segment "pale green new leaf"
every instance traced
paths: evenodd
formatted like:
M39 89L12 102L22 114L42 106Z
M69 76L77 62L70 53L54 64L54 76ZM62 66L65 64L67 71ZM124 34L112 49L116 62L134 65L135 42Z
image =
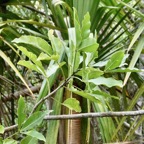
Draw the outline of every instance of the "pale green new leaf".
M88 74L88 78L91 79L96 78L104 74L104 72L99 69L98 69L91 67L86 67L86 69L83 69L76 73L77 75L82 76L83 72L86 72Z
M29 130L31 131L23 132L22 133L37 139L42 141L46 142L46 140L44 136L42 134L35 130Z
M23 139L22 140L20 144L37 144L38 140L39 139L29 136L27 136Z
M112 55L109 60L105 67L105 71L114 69L120 66L121 63L123 59L124 55L124 51L118 51Z
M30 60L34 63L44 72L44 69L42 64L41 61L37 61L37 57L34 53L30 52L25 48L21 46L17 46L17 48L21 50Z
M23 97L21 95L18 101L18 108L17 112L18 116L18 128L20 129L22 124L26 118L26 114L25 110L26 106L25 105L25 101Z
M92 65L94 67L102 67L106 65L108 61L100 61Z
M22 131L24 131L32 129L36 126L40 124L43 120L46 115L47 113L48 115L48 111L42 112L43 111L38 111L34 113L24 122L26 123L23 123L21 130Z
M12 139L5 139L3 142L3 144L18 144L18 142L16 140Z
M55 37L52 30L51 29L48 33L49 41L50 39L53 50L53 54L56 55L54 54L58 55L56 54L61 55L62 52L63 54L64 49L64 45L63 41L59 38Z
M91 27L90 16L88 12L84 17L83 21L82 22L82 26L81 30L82 34L82 39L85 39L89 37L90 33L90 25Z
M78 68L80 64L80 53L78 52L76 52L75 59L74 70L75 72Z
M49 66L47 72L47 77L49 77L53 74L61 67L66 63L64 62L58 64L56 63L54 64Z
M4 128L1 124L0 126L0 134L3 134L4 132Z
M76 47L76 43L77 41L76 36L76 32L75 28L70 28L68 29L69 43L69 44L71 48L73 44L74 47Z
M75 46L79 47L80 44L82 40L81 29L80 24L77 13L76 9L74 9L74 23L75 29L74 27L75 31L75 36L74 37L76 38L76 42L75 44L74 42Z
M80 51L87 52L94 52L98 49L99 45L96 41L96 39L92 38L89 37L89 38L83 40L78 50Z
M39 37L33 36L22 36L19 38L17 38L12 41L12 42L17 43L22 43L31 45L41 50L49 55L53 54L52 53L52 49L50 45L49 46L48 42L43 39Z
M62 104L71 110L73 110L77 112L81 112L81 109L80 104L78 100L74 98L69 98L65 100Z
M47 61L52 60L58 61L57 60L59 59L59 55L52 55L50 56L45 53L42 52L38 57L37 60L41 60L39 61L44 60L49 60Z
M99 77L95 79L91 79L87 81L90 82L96 85L104 85L108 87L119 86L120 87L124 86L122 85L122 81L120 80L116 80L113 78L111 78Z
M91 68L93 67L89 67L87 68L88 72L88 78L91 79L96 78L104 74L104 72L99 69Z
M20 60L18 63L18 64L26 67L31 70L33 70L39 73L44 75L45 77L45 72L42 71L38 66L34 64L30 61Z

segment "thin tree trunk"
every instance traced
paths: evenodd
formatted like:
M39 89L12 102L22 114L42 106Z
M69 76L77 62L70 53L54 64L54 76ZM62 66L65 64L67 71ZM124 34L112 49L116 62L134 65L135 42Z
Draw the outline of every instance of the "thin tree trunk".
M66 120L65 123L65 130L66 144L81 144L81 119L76 119L74 120ZM74 94L67 90L66 89L65 98L71 97L75 98L80 101L80 97L78 95ZM65 111L66 114L78 114L77 112L69 110L66 108Z

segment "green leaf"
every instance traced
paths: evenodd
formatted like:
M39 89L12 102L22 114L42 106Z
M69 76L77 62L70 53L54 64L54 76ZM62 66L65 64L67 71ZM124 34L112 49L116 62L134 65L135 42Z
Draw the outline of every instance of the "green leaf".
M144 48L144 36L142 36L139 40L137 45L133 56L128 67L129 69L133 69L141 53L143 48ZM124 85L127 83L127 79L128 80L131 73L132 72L128 72L125 77L124 82L123 86Z
M131 49L134 44L138 39L140 35L144 30L144 23L142 23L139 27L134 36L127 50L128 51Z
M91 67L86 69L88 69L88 78L91 79L96 78L102 75L103 75L103 71L102 71L98 69L92 68Z
M4 132L4 128L1 124L0 126L0 134L3 134Z
M114 69L120 66L121 63L124 57L124 51L118 51L112 55L105 67L105 71Z
M122 85L122 81L113 79L113 78L97 77L99 78L87 80L90 82L95 84L96 85L104 85L108 87L119 86L120 87L124 86Z
M40 140L46 142L46 140L44 136L42 134L35 130L29 130L31 131L23 132L22 133L32 137Z
M3 140L1 136L0 139L0 144L3 144Z
M88 12L84 17L83 21L82 22L82 30L81 28L82 35L82 39L85 39L89 37L90 33L90 25L91 27L90 16Z
M3 142L3 144L18 144L18 142L12 139L5 139Z
M25 108L26 106L25 105L25 101L23 97L21 95L18 101L18 108L17 112L18 116L18 128L20 129L22 124L26 118Z
M144 70L139 69L135 68L126 68L124 69L116 69L108 71L106 72L111 73L112 73L121 72L119 73L126 72L143 72Z
M120 99L116 96L114 96L102 91L97 90L93 92L96 96L102 96L104 98L113 98L118 100Z
M49 66L47 72L47 77L49 77L53 74L61 67L65 64L65 62L61 62L63 63L57 64L57 63Z
M98 49L99 45L96 41L96 39L94 38L86 38L88 39L84 39L81 44L78 50L80 51L87 52L94 52Z
M100 101L101 100L94 96L96 95L89 93L88 93L84 91L80 91L73 87L74 88L69 89L70 91L78 95L90 100L94 102L99 103Z
M77 42L76 36L76 32L75 28L68 28L69 44L71 48L72 46L75 47L76 47L76 40Z
M22 43L31 45L41 50L49 55L53 54L52 53L52 49L50 45L47 43L49 42L47 42L43 39L39 37L31 36L22 36L19 38L17 38L12 41L12 42L17 43Z
M18 62L18 64L26 67L31 70L35 71L45 76L46 75L45 72L44 72L36 65L29 61L21 60Z
M104 72L99 69L94 68L90 67L86 67L86 69L83 69L78 72L77 71L77 75L82 76L83 72L87 72L85 73L88 74L88 78L91 79L96 78L104 74Z
M24 122L26 123L23 123L21 130L22 131L30 130L31 129L40 124L44 118L47 113L48 115L48 111L42 112L43 111L38 111L34 113Z
M94 67L102 67L106 65L108 61L100 61L92 65Z
M58 55L56 54L61 55L62 54L64 50L64 46L63 41L59 38L58 38L53 35L53 31L50 30L48 33L49 41L50 39L53 50L53 54L55 54Z
M44 53L41 53L37 59L38 60L53 60L57 61L59 59L59 55L52 55L50 56Z
M81 112L81 109L80 104L78 100L74 98L69 98L65 100L62 104L71 110L75 110L77 112Z
M37 140L38 142L37 138L31 137L32 136L27 136L23 139L22 140L20 144L37 144Z
M74 66L74 70L75 72L78 68L80 63L80 54L81 53L77 52L76 51L75 59L74 63L75 62Z
M21 46L17 46L17 48L21 50L29 59L39 67L39 69L42 69L40 70L44 72L44 69L42 64L41 61L37 61L37 57L34 53L27 51L27 49Z
M60 123L60 121L56 120L52 120L50 121L49 122L49 126L47 130L46 141L46 143L51 144L56 144L57 142L58 135ZM53 104L52 107L53 112L50 114L54 115L58 115L62 113L61 112L62 105L61 105L63 98L64 87L62 87L62 88L58 90L53 98L54 98ZM60 84L63 82L62 80Z
M85 60L85 66L88 67L86 66L91 66L91 62L96 58L98 57L98 52L96 51L91 53L89 52L85 52L86 57Z
M76 9L74 7L74 20L75 32L75 36L74 36L76 39L76 43L73 44L78 47L80 44L82 40L81 30L80 25L80 24L77 13Z

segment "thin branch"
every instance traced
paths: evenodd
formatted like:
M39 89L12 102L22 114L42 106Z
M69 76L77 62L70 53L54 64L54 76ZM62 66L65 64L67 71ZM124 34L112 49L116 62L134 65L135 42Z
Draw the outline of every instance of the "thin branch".
M17 125L11 125L13 126L6 127L4 130L4 132L8 132L13 130L17 128L19 126Z
M53 115L45 116L44 120L58 120L71 119L75 119L86 118L101 117L120 117L129 116L133 116L144 115L144 110L140 110L136 111L128 111L124 112L126 111L118 112L104 112L88 113L75 114L69 115ZM6 127L4 131L7 132L17 128L19 126L17 125L12 125L14 126Z
M123 112L125 111L119 112L104 112L88 113L75 114L69 115L50 115L45 117L44 119L47 120L54 120L69 119L73 119L86 118L101 117L118 117L131 116L144 115L144 110L140 110L136 111L129 111Z
M1 99L3 102L10 101L13 99L17 99L21 96L19 95L26 96L31 95L28 89L26 87L26 89L19 91L18 91L13 94L11 94L7 96L1 98ZM31 91L34 93L38 92L40 89L41 85L37 85L37 86L30 87Z
M35 111L40 104L41 104L47 99L54 94L61 88L68 83L68 82L73 76L73 75L69 77L65 80L65 81L54 90L46 96L43 98L37 103L36 104L33 109L30 115Z

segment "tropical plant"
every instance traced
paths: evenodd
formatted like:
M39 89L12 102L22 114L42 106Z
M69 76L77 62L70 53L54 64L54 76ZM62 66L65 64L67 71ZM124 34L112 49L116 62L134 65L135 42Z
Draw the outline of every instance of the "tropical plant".
M141 1L132 1L128 0L120 1L93 0L89 1L85 0L75 1L64 0L52 1L50 0L36 1L11 0L5 3L1 2L0 6L1 10L1 22L0 29L1 35L0 37L1 41L0 46L1 65L0 78L3 80L1 84L1 120L0 133L4 133L4 127L18 123L18 130L15 134L10 133L9 136L14 139L8 139L7 134L3 135L6 139L2 143L7 143L10 141L16 143L19 138L22 143L37 143L39 140L49 144L60 143L64 143L68 144L75 143L103 143L121 141L130 141L137 140L143 133L142 128L143 116L138 116L133 119L129 117L117 118L94 118L60 121L54 120L42 122L46 115L52 115L97 112L120 111L126 111L143 109L143 102L139 104L139 99L143 100L142 96L144 91L143 78L140 68L143 66L143 61L140 56L143 51L144 43L143 38L144 23L143 25L144 16L140 11ZM28 95L23 93L17 94L18 104L13 99L20 87L27 87ZM27 100L19 95L23 96L27 95ZM142 129L137 134L137 129ZM11 93L10 97L5 97ZM38 94L32 94L38 91ZM37 85L42 82L42 85ZM21 79L22 83L18 81ZM10 87L3 87L6 85Z

